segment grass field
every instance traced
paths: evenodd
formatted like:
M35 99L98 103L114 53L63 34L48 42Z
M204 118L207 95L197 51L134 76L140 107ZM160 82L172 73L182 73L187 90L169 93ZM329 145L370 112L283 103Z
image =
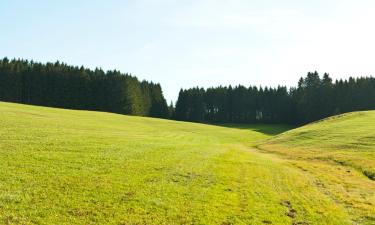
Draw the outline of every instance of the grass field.
M6 103L0 103L0 224L219 224L223 225L234 224L375 224L375 181L370 179L374 170L375 112L351 114L294 130L275 136L289 128L281 125L217 126L120 115L104 113L55 109Z
M330 197L338 204L344 206L354 223L363 224L375 224L375 111L369 111L367 112L355 112L332 117L303 127L286 132L270 139L258 146L260 149L277 154L288 160L295 166L307 173L312 175L318 178L317 185L321 187L321 191L326 193Z

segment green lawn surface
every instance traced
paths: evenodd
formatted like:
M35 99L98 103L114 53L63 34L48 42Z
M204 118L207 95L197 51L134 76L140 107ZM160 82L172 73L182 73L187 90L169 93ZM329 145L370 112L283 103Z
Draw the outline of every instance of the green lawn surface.
M344 156L327 160L325 152L335 152L335 142L326 145L319 140L314 143L310 139L306 145L300 139L287 141L288 135L293 136L298 129L279 134L290 127L281 125L209 125L121 115L107 113L56 109L0 102L0 224L222 224L375 224L375 182L365 175L363 171L373 171L374 141L371 137L374 127L363 123L351 137L363 147L352 147L340 151ZM337 132L337 142L343 139L347 140L346 130ZM366 146L362 146L362 137L362 133L370 134ZM372 115L362 120L373 122L374 112L364 112ZM309 153L302 153L307 144ZM285 153L289 149L297 154ZM341 163L346 157L350 159ZM349 141L343 145L350 145Z

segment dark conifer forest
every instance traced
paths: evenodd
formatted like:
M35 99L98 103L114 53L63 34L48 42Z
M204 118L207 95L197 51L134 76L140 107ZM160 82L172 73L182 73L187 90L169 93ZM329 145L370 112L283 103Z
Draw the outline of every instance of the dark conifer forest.
M103 70L99 69L92 70L82 67L69 66L61 62L43 64L25 60L9 60L6 58L0 60L0 101L4 101L36 105L65 108L70 109L79 109L103 111L124 114L145 116L165 118L169 117L167 104L160 85L145 81L140 82L137 78L128 74L123 74L116 70L104 72Z
M290 89L282 85L275 88L251 86L247 87L240 85L205 89L201 88L181 89L175 107L167 105L160 85L146 81L139 81L136 77L116 71L104 71L100 69L91 70L83 67L70 66L60 62L43 64L25 60L9 60L5 58L0 61L0 101L4 101L44 106L112 112L122 114L167 118L186 121L213 123L271 123L304 124L337 114L354 111L375 109L375 78L371 77L350 78L346 80L337 80L333 82L326 72L321 78L317 72L311 72L299 80L298 86Z
M204 89L200 88L193 88L185 90L181 89L179 95L176 105L174 117L178 120L215 123L269 123L304 124L334 115L352 111L367 110L375 110L375 78L371 77L351 78L347 80L336 80L334 83L326 72L321 79L317 72L309 72L306 77L299 80L297 87L288 89L284 86L280 86L276 88L259 88L254 86L246 87L241 85L234 87L220 87Z

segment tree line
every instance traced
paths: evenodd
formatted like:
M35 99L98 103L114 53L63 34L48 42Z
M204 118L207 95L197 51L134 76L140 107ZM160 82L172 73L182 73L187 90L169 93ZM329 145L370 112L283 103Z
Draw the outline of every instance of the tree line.
M298 86L289 89L284 86L279 86L276 88L250 86L246 87L239 85L234 87L230 86L226 87L221 86L207 89L199 88L181 89L177 100L173 118L177 120L200 122L219 123L273 123L304 124L330 116L351 111L366 110L375 110L375 78L371 77L350 78L346 80L339 79L333 82L329 74L325 73L321 78L317 72L309 72L306 77L299 79Z
M375 78L371 77L350 78L346 80L339 79L334 82L326 72L321 78L317 72L309 72L306 77L300 79L297 87L290 88L279 86L275 88L250 86L221 86L204 89L200 88L181 89L175 107L167 105L160 85L146 81L140 81L135 77L129 74L124 74L116 70L104 71L100 69L91 70L83 67L70 66L60 62L44 64L26 60L10 60L6 58L0 60L0 101L4 101L54 107L103 111L124 114L165 118L187 121L215 123L274 123L303 124L318 120L329 116L352 111L375 109Z
M72 109L79 109L103 111L124 114L165 118L169 118L169 110L160 85L150 82L144 81L140 81L135 77L129 74L123 74L116 70L106 72L101 69L90 70L89 68L70 66L60 62L44 64L26 60L10 60L5 58L0 60L0 101L4 101L44 106L57 107Z

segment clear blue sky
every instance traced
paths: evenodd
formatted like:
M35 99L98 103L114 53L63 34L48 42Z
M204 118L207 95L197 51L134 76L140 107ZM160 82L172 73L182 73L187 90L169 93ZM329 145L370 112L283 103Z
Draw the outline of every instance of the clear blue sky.
M345 78L349 76L373 75L375 70L374 56L375 52L375 0L316 0L312 1L290 0L162 0L137 0L131 1L121 0L85 0L43 1L0 0L0 57L32 59L43 62L60 60L72 65L83 65L91 68L116 69L134 74L140 79L146 79L161 83L166 99L175 101L180 87L228 85L233 84L275 86L279 84L296 85L299 77L304 75L309 71L329 72L333 78Z

